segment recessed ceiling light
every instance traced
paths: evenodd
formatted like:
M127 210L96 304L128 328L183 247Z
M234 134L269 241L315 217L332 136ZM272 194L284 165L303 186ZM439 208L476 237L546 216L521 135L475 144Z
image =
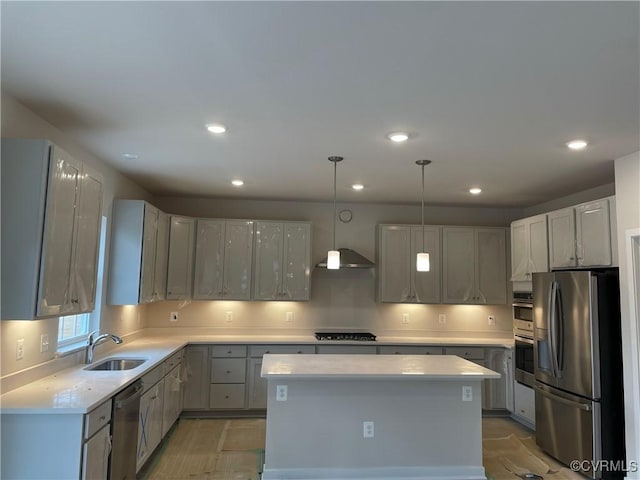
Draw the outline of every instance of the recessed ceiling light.
M407 133L401 132L393 132L395 133L390 133L387 137L392 141L398 143L408 140L409 136Z
M481 193L483 189L476 187L469 189L469 193L474 194L472 195L477 195Z
M220 124L209 124L206 126L208 131L215 134L221 134L226 132L226 128L224 125Z
M127 160L134 160L139 158L140 157L136 154L128 153L123 153L121 154L122 158L123 158Z
M569 142L565 145L570 149L575 150L581 150L585 148L588 144L586 141L582 140L574 140Z
M359 191L364 189L364 185L360 184L353 184L352 187L352 189Z
M237 180L232 180L232 185L239 187L244 185L244 182L242 180L236 179Z

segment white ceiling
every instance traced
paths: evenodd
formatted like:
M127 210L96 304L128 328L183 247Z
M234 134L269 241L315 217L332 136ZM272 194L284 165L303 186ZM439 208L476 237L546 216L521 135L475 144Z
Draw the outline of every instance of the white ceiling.
M90 151L116 167L154 194L271 199L330 200L333 193L333 170L328 155L345 156L338 168L338 201L420 202L420 172L414 161L425 158L434 161L426 170L427 204L526 206L613 181L613 160L639 149L639 2L61 2L1 2L2 88ZM384 135L397 130L407 130L412 136L405 144L392 144ZM591 145L583 152L568 151L565 141L584 137ZM205 123L224 122L229 132L220 138L205 131ZM470 186L482 186L484 194L473 198L467 191ZM246 182L242 189L229 185L236 176ZM136 161L121 158L123 151L140 155ZM359 193L349 188L354 181L366 185Z

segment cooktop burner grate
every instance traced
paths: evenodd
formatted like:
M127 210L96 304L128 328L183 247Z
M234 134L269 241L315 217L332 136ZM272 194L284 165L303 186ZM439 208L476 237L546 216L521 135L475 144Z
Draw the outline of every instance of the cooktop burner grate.
M354 341L375 341L376 336L368 332L316 332L315 336L317 340L328 340L333 341L337 340Z

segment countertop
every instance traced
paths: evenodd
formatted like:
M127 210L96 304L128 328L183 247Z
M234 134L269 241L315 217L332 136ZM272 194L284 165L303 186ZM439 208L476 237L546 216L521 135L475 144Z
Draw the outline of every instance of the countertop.
M83 414L89 412L155 367L188 344L293 344L334 345L427 345L450 346L469 346L507 348L513 348L513 338L508 336L490 338L409 336L380 336L373 342L317 341L312 333L295 334L289 335L220 333L196 334L171 330L163 333L154 332L143 337L123 344L109 351L107 355L97 356L93 363L98 363L104 359L113 357L142 358L147 359L143 364L131 370L110 372L106 371L87 371L84 364L63 370L0 395L0 414ZM316 362L323 357L314 357ZM375 357L368 356L369 362Z
M391 379L409 381L423 380L460 381L464 379L491 379L500 378L500 374L456 356L450 355L403 355L383 356L361 355L301 355L265 354L263 358L261 376L270 379L336 380L340 379L359 380Z

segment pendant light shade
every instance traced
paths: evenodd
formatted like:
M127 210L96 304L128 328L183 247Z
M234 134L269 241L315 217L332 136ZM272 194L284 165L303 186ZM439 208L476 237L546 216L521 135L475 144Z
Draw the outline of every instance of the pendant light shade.
M424 209L424 167L432 162L429 160L419 160L415 163L421 167L422 177L422 194L421 209L422 239L422 249L420 253L417 253L416 262L416 270L419 272L426 272L430 271L430 266L429 253L426 252L425 243Z
M333 237L332 250L328 251L327 260L327 269L336 270L340 268L340 252L336 248L336 191L337 169L337 163L343 160L343 157L337 156L331 156L327 159L334 164L334 195L333 202L334 206L333 219Z
M416 265L416 270L420 272L428 272L430 269L430 262L429 253L419 253L417 254Z

